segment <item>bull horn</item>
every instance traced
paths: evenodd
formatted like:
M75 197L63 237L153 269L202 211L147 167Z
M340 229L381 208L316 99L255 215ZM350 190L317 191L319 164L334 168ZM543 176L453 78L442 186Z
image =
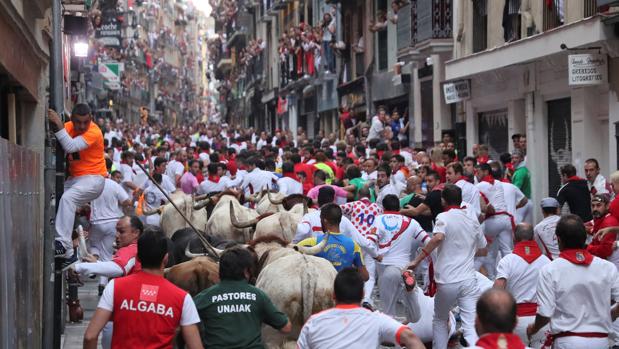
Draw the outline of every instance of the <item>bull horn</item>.
M281 205L283 201L283 199L281 200L273 200L271 196L271 192L269 190L267 193L268 198L271 203L271 204L276 205Z
M329 237L329 233L325 233L324 237L320 243L314 246L309 247L297 245L293 245L293 249L303 254L310 255L315 255L323 250L327 243L327 241Z
M201 195L198 195L194 196L194 201L201 201L207 199L208 199L209 194L205 194Z
M203 200L200 202L196 203L193 207L194 210L199 210L207 206L211 201L211 200L212 199L208 198L204 200Z
M188 243L185 250L185 256L188 258L193 259L199 257L203 257L208 256L208 253L201 254L193 253L191 252L189 247L189 243ZM217 254L219 257L224 251L225 250L218 249L213 247L213 249Z
M152 210L143 210L142 214L145 216L148 216L156 214L161 214L162 210L163 210L163 206L161 206L157 208Z
M250 227L253 225L257 224L260 219L258 217L253 219L246 222L239 222L236 217L234 210L234 206L232 202L233 201L229 202L230 216L231 222L234 227L241 229Z

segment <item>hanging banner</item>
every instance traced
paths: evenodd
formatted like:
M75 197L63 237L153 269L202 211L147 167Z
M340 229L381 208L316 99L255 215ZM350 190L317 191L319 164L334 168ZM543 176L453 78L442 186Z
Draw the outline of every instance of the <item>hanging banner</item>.
M121 33L122 23L117 20L117 13L115 9L113 10L106 10L102 12L101 19L101 23L95 27L95 38L102 42L105 46L109 47L113 47L120 48L121 44Z
M570 86L575 86L598 85L607 83L608 79L607 74L607 56L600 54L573 54L568 55L569 83Z
M444 83L443 86L444 95L446 104L450 104L470 99L471 95L470 80L458 80Z

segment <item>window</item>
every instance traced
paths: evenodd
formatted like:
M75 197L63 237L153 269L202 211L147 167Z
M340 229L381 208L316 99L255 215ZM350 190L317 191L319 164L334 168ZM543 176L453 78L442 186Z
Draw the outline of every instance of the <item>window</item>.
M486 50L487 46L487 25L488 21L487 14L487 0L473 0L473 53L474 53Z
M384 71L388 69L388 28L377 32L377 58L378 65L377 66L378 71ZM376 5L376 11L375 15L377 16L379 12L387 13L387 0L377 0Z

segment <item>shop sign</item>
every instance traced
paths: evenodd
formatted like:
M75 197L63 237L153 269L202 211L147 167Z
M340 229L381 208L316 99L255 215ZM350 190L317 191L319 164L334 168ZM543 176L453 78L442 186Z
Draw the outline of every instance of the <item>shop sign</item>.
M470 99L471 95L470 80L459 80L448 82L443 84L443 88L445 99L445 104L450 104Z
M575 86L598 85L607 83L607 56L600 54L573 54L568 55L569 71L569 86Z
M120 48L121 44L121 22L118 21L116 17L117 14L115 10L113 11L107 11L103 12L102 17L102 21L100 25L95 29L95 38L102 42L106 46L111 47L115 47Z

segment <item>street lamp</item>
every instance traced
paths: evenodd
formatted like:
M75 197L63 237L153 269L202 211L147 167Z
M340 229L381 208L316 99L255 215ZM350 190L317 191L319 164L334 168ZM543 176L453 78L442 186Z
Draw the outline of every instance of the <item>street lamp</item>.
M88 43L84 42L75 42L74 45L74 53L75 57L84 58L88 57L88 50L89 48Z

